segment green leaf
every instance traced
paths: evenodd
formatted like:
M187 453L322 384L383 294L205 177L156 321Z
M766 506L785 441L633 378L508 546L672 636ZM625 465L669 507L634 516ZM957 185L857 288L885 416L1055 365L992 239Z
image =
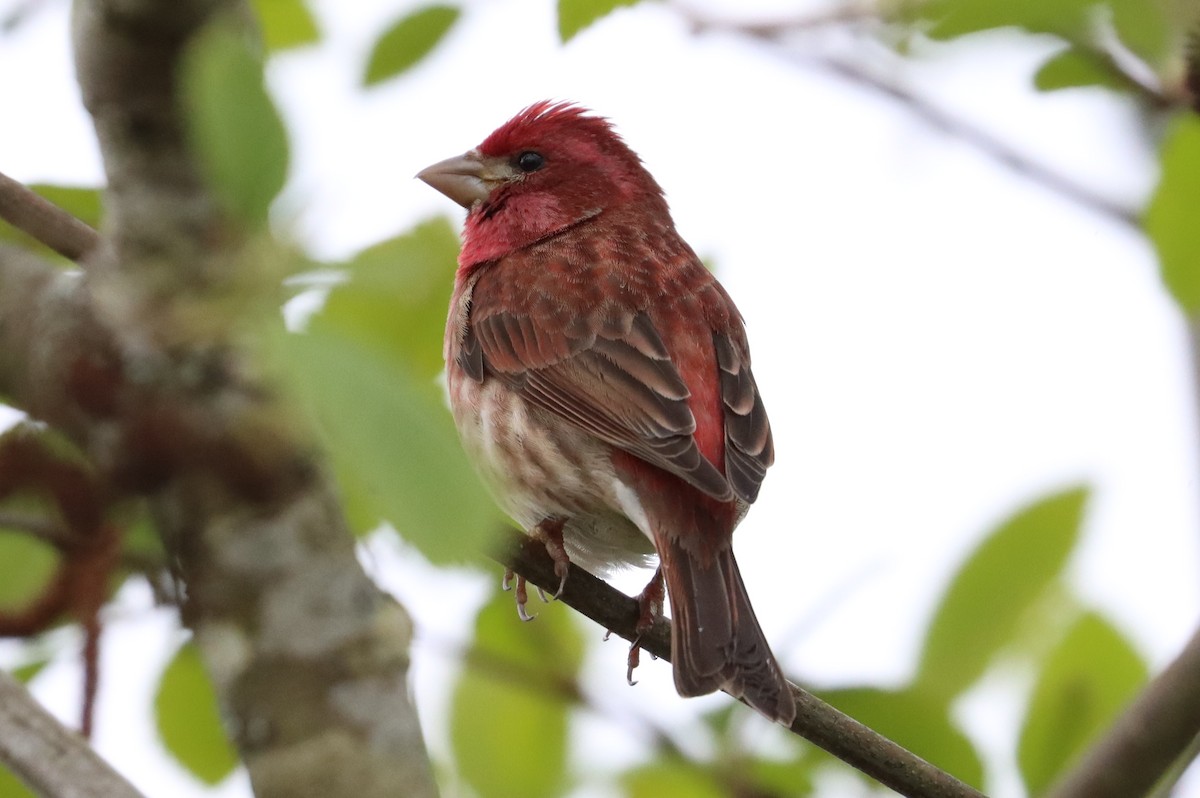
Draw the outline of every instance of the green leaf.
M934 39L949 39L981 31L1007 27L1019 27L1029 32L1057 34L1071 40L1082 38L1089 31L1091 10L1098 0L931 0L931 2L907 4L906 11L920 19L932 23L926 32Z
M261 26L264 43L268 51L275 52L314 43L320 39L320 33L316 21L304 0L252 0L253 8Z
M1094 613L1087 613L1074 624L1059 644L1046 658L1034 690L1019 740L1018 761L1021 773L1030 794L1041 794L1054 780L1113 720L1148 678L1148 668L1128 641L1105 619Z
M995 655L1012 637L1021 618L1046 591L1059 575L1077 542L1087 490L1078 488L1050 496L1019 512L987 537L956 574L941 601L928 629L915 682L926 692L947 701L965 690L981 676Z
M431 52L448 32L461 14L458 8L446 5L431 5L420 9L398 20L383 32L375 44L369 57L363 80L364 86L371 86L398 75L411 68Z
M560 39L564 44L590 25L619 8L633 5L639 0L558 0L558 25Z
M143 564L153 564L165 568L168 560L159 534L148 513L141 513L127 525L122 542L123 549L133 560L130 567L140 568Z
M271 204L285 183L288 166L288 142L284 124L264 85L262 60L252 50L245 37L229 25L212 24L191 44L183 64L183 92L190 135L213 191L231 215L253 228L265 226Z
M52 547L23 533L7 533L0 531L0 610L20 610L36 599L44 590L57 568L58 557Z
M1067 88L1098 86L1119 90L1125 88L1119 81L1099 64L1095 57L1074 47L1068 47L1046 60L1034 76L1035 87L1040 91L1047 92Z
M433 380L421 380L401 364L325 324L287 339L288 358L302 388L323 427L340 484L360 500L373 503L375 516L387 519L404 538L435 563L459 563L478 557L503 522L500 514L486 494L461 449L450 415Z
M731 792L718 784L712 775L693 764L677 761L659 761L637 767L622 775L621 780L627 798L727 798ZM790 794L796 794L795 785L791 785Z
M176 653L162 674L154 704L156 723L161 740L167 749L187 770L208 785L215 785L232 773L239 761L221 726L215 695L193 644L185 643Z
M313 318L310 329L318 330L327 325L376 349L388 359L402 364L418 377L431 380L443 370L442 343L452 288L459 245L458 234L448 220L440 218L422 223L407 234L385 241L359 253L346 267L348 279L332 289L320 313Z
M940 694L925 691L917 685L903 690L889 690L872 687L849 688L820 691L820 697L840 710L961 780L976 787L982 787L983 768L980 756L969 739L953 724L950 710Z
M1158 251L1162 279L1184 312L1193 316L1200 313L1200 225L1196 224L1196 212L1200 205L1200 135L1200 118L1193 114L1179 114L1161 144L1160 154L1161 174L1159 183L1145 213L1143 225Z
M814 794L813 777L816 766L820 761L820 757L808 754L803 748L790 760L777 760L755 759L738 765L745 778L755 786L763 796L780 796L789 795L800 796Z
M578 691L576 681L585 648L570 608L554 603L539 607L537 621L527 624L519 621L511 594L497 591L476 617L475 641L453 694L451 713L451 741L459 772L482 798L533 798L558 796L566 793L566 751L569 711Z
M0 795L4 798L39 798L30 790L25 785L0 762Z
M1112 15L1112 21L1118 37L1125 46L1153 68L1162 64L1168 57L1172 37L1169 22L1164 11L1165 0L1108 0ZM1175 6L1181 9L1186 4L1180 3Z
M10 671L10 675L15 679L23 684L28 684L42 671L49 662L49 658L38 658L14 668ZM0 789L0 797L6 794Z

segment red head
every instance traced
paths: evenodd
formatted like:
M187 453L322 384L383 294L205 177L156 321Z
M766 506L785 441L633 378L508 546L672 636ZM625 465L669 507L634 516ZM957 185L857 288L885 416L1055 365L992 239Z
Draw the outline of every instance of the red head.
M661 189L606 120L572 104L543 101L526 108L487 137L477 149L427 168L417 176L469 209L460 263L464 267L503 256L614 209L648 202L655 214L667 212Z

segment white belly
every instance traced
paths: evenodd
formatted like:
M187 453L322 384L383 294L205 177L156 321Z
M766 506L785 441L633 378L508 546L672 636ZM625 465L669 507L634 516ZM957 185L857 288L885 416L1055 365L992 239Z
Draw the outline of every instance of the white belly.
M549 517L567 517L563 540L572 562L602 576L617 565L650 565L654 551L648 523L634 492L617 479L606 445L550 413L529 404L498 381L490 379L481 384L465 376L450 380L451 405L463 444L499 505L527 531Z

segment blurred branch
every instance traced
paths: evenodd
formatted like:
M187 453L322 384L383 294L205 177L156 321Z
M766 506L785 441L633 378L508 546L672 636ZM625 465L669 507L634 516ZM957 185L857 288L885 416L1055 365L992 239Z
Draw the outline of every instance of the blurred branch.
M870 70L855 62L835 56L825 56L811 60L812 65L853 83L893 99L931 126L969 145L998 163L1054 193L1115 222L1140 229L1138 214L1132 209L1108 199L1049 167L1030 158L982 128L956 116L891 79Z
M23 686L6 673L0 671L0 761L41 798L78 798L82 796L96 796L104 798L143 798L142 794L98 756L81 737L63 726L36 701Z
M12 33L28 21L38 12L46 8L49 4L48 0L25 0L16 4L5 16L0 17L0 35L7 35Z
M790 730L900 794L914 798L983 798L981 793L940 770L919 757L832 707L800 687L791 685L797 705L797 716ZM572 563L561 601L629 642L636 640L643 650L665 661L670 662L670 620L660 617L649 631L639 635L636 630L639 613L638 601L623 594ZM541 542L513 532L510 543L496 560L550 593L557 589L559 580L554 571L554 564Z
M99 236L91 227L43 198L16 180L0 173L0 218L61 255L73 261L79 261L98 244Z
M813 55L800 53L785 44L786 37L798 31L862 21L869 16L859 12L806 17L769 23L748 23L704 17L676 5L676 10L691 23L696 33L715 32L732 33L765 42L783 50L800 65L826 72L862 88L892 99L934 128L967 144L986 156L1059 196L1112 220L1134 228L1139 226L1138 214L1134 210L1100 195L1047 165L1034 160L982 128L952 113L881 72L870 69L857 61L831 54ZM1156 97L1156 104L1171 102L1127 74L1110 57L1109 62L1142 96Z
M1122 798L1145 795L1191 745L1200 732L1200 631L1198 631L1175 660L1143 690L1105 735L1048 794L1046 798Z
M47 516L8 510L0 510L0 529L5 529L22 532L45 542L59 549L65 548L76 542L75 537L62 525Z

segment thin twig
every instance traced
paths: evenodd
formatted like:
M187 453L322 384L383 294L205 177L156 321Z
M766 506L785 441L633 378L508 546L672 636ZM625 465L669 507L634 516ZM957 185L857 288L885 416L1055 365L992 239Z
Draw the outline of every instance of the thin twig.
M1029 157L984 129L956 116L898 83L849 60L834 56L824 56L810 61L812 65L860 86L892 98L931 126L973 147L1002 165L1034 182L1042 187L1100 215L1133 228L1141 228L1136 210L1102 196L1072 179Z
M71 796L102 796L106 798L145 798L93 751L82 738L62 725L31 697L26 689L7 674L0 670L0 761L37 794L45 798L67 798Z
M95 230L69 213L43 198L18 181L0 173L0 218L66 258L77 262L83 259L99 242L99 236Z
M799 687L791 685L797 705L797 715L790 730L900 794L914 798L982 798L982 793L938 769L921 758L839 711ZM665 661L670 661L670 620L659 618L650 630L639 634L636 629L640 613L637 602L573 564L561 597L563 602L624 639L637 642L645 651ZM552 560L540 542L514 532L511 543L496 560L545 590L556 590L559 583Z
M831 54L813 55L799 53L784 42L787 36L795 31L847 22L846 16L832 15L811 19L783 21L771 24L717 20L698 16L689 10L677 7L678 12L689 21L697 32L716 31L737 34L776 46L803 66L820 70L894 100L931 126L967 144L1001 164L1047 189L1102 216L1135 228L1139 226L1138 214L1132 209L1100 195L1091 189L1031 158L989 132L941 107L895 80L852 60ZM1129 85L1139 90L1139 96L1152 96L1156 105L1167 100L1136 79L1122 72ZM852 14L849 19L859 22L862 15ZM1110 60L1111 69L1119 71L1119 65Z

